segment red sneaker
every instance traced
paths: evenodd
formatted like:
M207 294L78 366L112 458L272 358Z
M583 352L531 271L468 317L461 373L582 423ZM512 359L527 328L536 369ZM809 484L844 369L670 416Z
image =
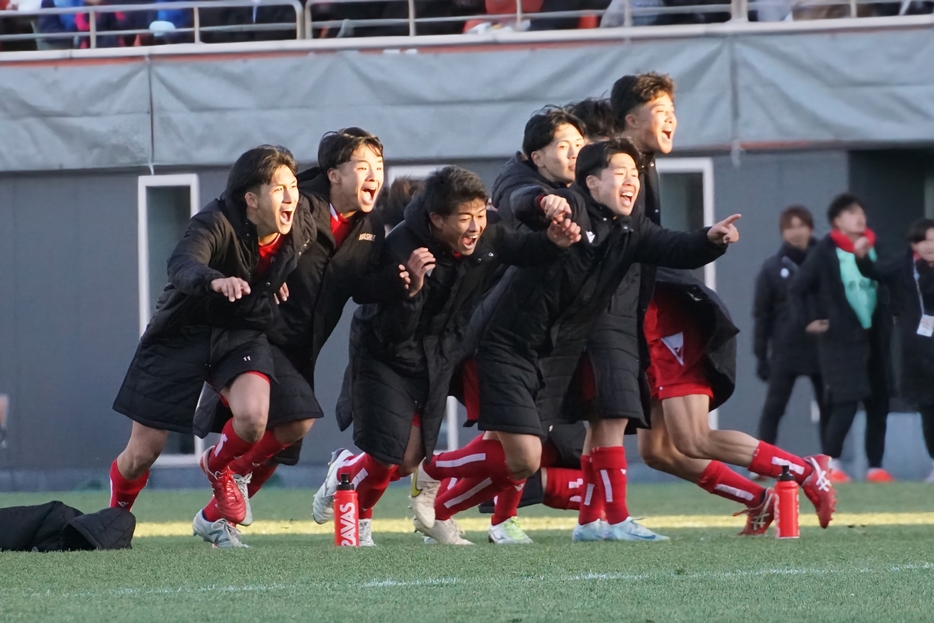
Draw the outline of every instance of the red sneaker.
M867 471L866 481L874 483L890 483L895 481L895 478L888 472L881 468L872 468Z
M213 445L205 451L200 460L200 466L206 475L213 489L218 510L225 519L234 524L241 524L246 517L247 507L244 497L233 478L232 474L228 468L215 472L209 469L209 458L214 449Z
M851 478L841 469L836 469L830 468L828 477L831 482L835 484L846 484L851 482Z
M736 516L743 514L747 514L747 520L746 525L739 535L764 535L775 518L775 508L777 501L777 496L773 489L767 489L761 503L755 507L751 507L733 514Z
M836 498L833 485L830 479L829 456L825 455L815 455L817 456L805 457L805 461L812 466L812 472L803 483L802 487L806 496L815 507L819 519L819 523L822 528L827 528L831 520L836 507Z

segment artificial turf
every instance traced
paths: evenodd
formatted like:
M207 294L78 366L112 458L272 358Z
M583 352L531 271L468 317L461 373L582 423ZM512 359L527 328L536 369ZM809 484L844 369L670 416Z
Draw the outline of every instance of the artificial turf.
M537 621L665 621L934 621L934 525L848 525L838 522L828 530L804 527L800 541L737 537L735 528L674 528L662 531L673 538L669 543L570 543L567 530L535 530L533 546L495 546L487 544L483 532L467 532L475 547L425 546L415 535L396 532L375 533L378 547L356 550L334 547L329 536L303 534L245 535L249 550L217 550L190 536L136 537L132 550L116 552L0 553L0 621L155 621L305 621L366 622L473 621L519 623ZM687 485L632 485L629 497L631 510L650 523L652 516L689 515L717 518L735 511L735 506ZM934 510L934 486L900 483L892 485L851 485L840 487L840 509L849 513L929 513ZM188 522L206 498L205 492L144 491L135 509L142 533L155 523ZM253 503L257 519L306 521L310 512L311 491L265 490ZM0 494L0 506L36 503L57 498L90 512L107 502L104 492L58 494ZM377 517L400 519L406 515L405 488L393 487L377 509ZM526 518L568 514L535 507L521 511Z

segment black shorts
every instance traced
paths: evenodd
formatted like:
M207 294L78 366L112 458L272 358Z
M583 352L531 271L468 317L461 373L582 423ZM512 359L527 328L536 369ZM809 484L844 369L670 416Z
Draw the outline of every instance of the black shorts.
M397 465L402 463L415 417L419 415L422 431L432 431L435 439L443 421L443 413L425 420L422 411L428 396L429 386L427 376L407 376L375 358L360 356L354 363L352 386L353 443L379 461Z
M538 402L545 387L535 356L524 356L499 345L482 342L477 357L480 397L478 429L488 431L532 435L545 439L551 422L543 422Z
M140 342L114 403L114 410L148 427L187 434L193 434L193 420L203 384L207 382L218 388L226 387L242 374L248 372L259 372L274 379L274 362L265 335L257 331L216 330L206 326L188 326L174 334Z

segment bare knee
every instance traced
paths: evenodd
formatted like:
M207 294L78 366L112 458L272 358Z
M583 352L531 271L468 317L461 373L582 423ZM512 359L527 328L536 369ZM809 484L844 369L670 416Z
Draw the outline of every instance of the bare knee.
M264 401L259 397L248 397L235 404L231 404L231 410L234 416L234 426L238 436L248 442L258 442L265 432L268 416L268 401Z
M298 441L304 437L311 428L315 420L310 419L291 422L275 427L273 430L276 440L281 444L290 445Z
M705 459L709 458L709 451L708 436L704 434L684 435L686 434L676 434L671 436L675 447L680 452L689 458L700 459Z
M539 448L538 453L531 449L527 449L520 453L506 457L507 468L511 476L515 480L523 480L533 475L539 470L541 461L541 449Z

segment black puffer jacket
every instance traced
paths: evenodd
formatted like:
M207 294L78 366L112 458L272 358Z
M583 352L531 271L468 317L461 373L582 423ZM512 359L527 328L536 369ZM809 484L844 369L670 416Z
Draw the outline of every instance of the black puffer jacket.
M818 337L818 347L820 368L829 404L858 402L873 394L886 395L888 390L889 362L888 352L890 340L889 317L885 290L880 287L871 330L864 329L846 297L835 242L827 235L812 248L791 285L791 291L795 299L796 313L802 314L802 322L805 326L814 320L825 319L829 321L829 330Z
M300 257L314 242L316 233L306 201L301 201L295 211L292 230L280 250L268 274L261 279L254 274L259 258L256 228L247 218L243 208L233 205L222 197L210 203L191 219L185 234L168 260L168 283L158 301L155 312L141 339L145 342L173 332L186 325L204 325L224 329L252 329L262 331L269 329L277 319L276 305L273 297L289 274L297 265ZM252 293L233 303L210 289L210 284L214 279L238 277L250 283Z
M34 551L38 552L125 549L130 548L137 521L133 514L122 508L108 508L94 513L86 514L59 501L52 501L41 505L0 508L0 551Z
M547 266L522 269L517 275L498 303L480 341L479 354L481 361L481 428L488 412L496 421L495 410L523 402L491 397L482 384L489 377L498 377L502 385L536 387L537 415L546 423L556 418L595 320L606 308L627 272L635 262L679 268L696 268L714 260L725 252L725 247L710 242L705 230L692 233L673 232L655 225L644 215L617 217L576 186L555 193L567 198L572 208L572 217L581 227L583 237L561 260ZM537 379L527 378L528 363L534 364Z
M926 337L918 334L922 313L922 300L924 314L934 316L934 270L923 260L915 261L911 251L885 263L874 264L869 258L857 262L862 273L885 284L890 294L892 305L891 310L895 318L901 349L899 396L917 406L934 406L934 337Z
M764 262L756 281L753 311L754 321L754 353L760 363L765 361L771 370L799 375L811 375L819 373L817 338L807 333L801 315L796 313L789 296L790 285L806 257L807 252L784 242L779 252ZM817 243L812 240L810 249Z
M405 377L424 376L428 381L428 392L421 411L424 452L430 457L437 440L438 426L427 426L428 421L440 423L454 370L462 357L464 337L472 314L501 266L507 264L528 266L551 262L566 253L549 240L546 233L518 234L510 232L501 225L487 226L471 256L455 257L446 246L435 238L430 229L429 210L421 194L416 196L405 211L405 220L390 233L386 241L383 264L393 266L406 263L413 250L424 247L430 250L437 263L417 295L398 302L362 306L355 312L351 330L350 361L337 411L340 428L345 429L352 423L353 367L358 358L375 358ZM409 404L383 404L380 408L409 417Z
M567 187L566 185L550 181L539 173L533 163L521 151L506 163L492 186L491 199L493 204L505 225L515 231L538 211L537 198L544 194L549 194L556 190Z

